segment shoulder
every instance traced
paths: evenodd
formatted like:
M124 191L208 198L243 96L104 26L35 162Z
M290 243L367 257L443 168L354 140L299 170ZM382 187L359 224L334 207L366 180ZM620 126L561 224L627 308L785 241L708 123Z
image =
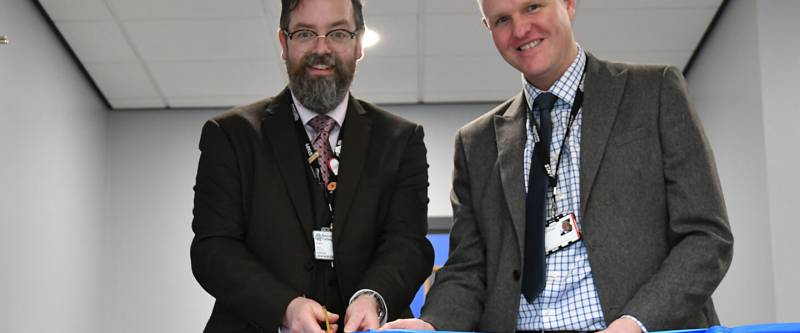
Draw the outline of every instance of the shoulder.
M213 117L208 121L216 124L221 127L238 126L245 126L258 127L261 121L267 114L269 112L268 107L272 104L273 98L268 98L249 104L235 107Z
M521 93L506 100L494 107L492 109L466 124L458 130L457 135L460 138L481 138L487 135L494 135L494 122L496 117L503 117L513 113L511 109L516 102L525 102L518 99L524 99ZM524 117L518 117L523 120L524 120Z
M618 76L625 76L630 84L650 86L656 85L661 85L663 81L677 82L681 82L685 81L682 72L676 67L672 65L654 64L638 64L618 62L602 60L591 57L587 64L587 80L589 75L613 77Z
M395 126L405 128L411 128L421 126L417 123L395 114L385 110L377 105L355 98L352 100L364 111L364 115L376 124L380 126Z

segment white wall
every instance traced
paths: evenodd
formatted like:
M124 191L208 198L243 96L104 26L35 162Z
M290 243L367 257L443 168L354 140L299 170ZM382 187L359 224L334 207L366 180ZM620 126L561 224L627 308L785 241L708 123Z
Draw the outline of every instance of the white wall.
M771 227L776 307L776 320L782 322L791 321L800 322L800 285L800 270L797 266L798 261L800 226L796 218L796 210L800 202L797 192L800 187L800 177L797 170L800 165L800 155L798 149L800 134L796 127L800 122L800 99L798 79L800 75L800 44L796 40L796 34L800 29L800 21L796 20L800 12L800 2L791 0L757 1L758 34L759 38L757 46L759 51L761 75L763 121L765 130L766 160L770 223Z
M799 276L794 255L800 251L796 236L800 230L792 215L792 208L798 204L796 189L800 187L800 178L795 171L800 162L796 146L800 141L800 133L792 128L800 118L796 113L800 102L796 79L800 74L800 47L786 33L800 31L800 24L794 19L800 12L800 1L731 1L688 76L691 93L715 153L735 240L733 261L730 271L714 296L723 324L736 325L780 321L800 321L800 311L796 301L800 295Z
M35 7L32 1L4 0L0 9L0 33L10 36L11 44L0 46L0 186L0 324L0 332L19 333L53 331L71 333L99 332L98 320L100 289L99 259L102 253L100 238L104 207L104 146L106 109Z
M190 272L189 247L193 235L190 228L192 216L194 179L199 155L198 145L200 130L205 120L220 111L137 111L109 113L108 158L108 217L104 234L105 255L103 263L104 281L103 289L102 332L201 332L210 313L212 300L199 286Z

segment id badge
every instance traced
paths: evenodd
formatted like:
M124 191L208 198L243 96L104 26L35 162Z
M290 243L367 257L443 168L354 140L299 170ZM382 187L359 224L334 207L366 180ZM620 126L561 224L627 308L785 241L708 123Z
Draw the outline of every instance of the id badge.
M312 233L314 241L315 247L315 258L319 260L334 260L333 241L333 235L331 230L327 228L322 228L322 230L314 230Z
M549 220L548 221L545 230L545 246L546 254L549 255L567 246L580 240L581 236L579 228L573 213L566 215L559 215Z

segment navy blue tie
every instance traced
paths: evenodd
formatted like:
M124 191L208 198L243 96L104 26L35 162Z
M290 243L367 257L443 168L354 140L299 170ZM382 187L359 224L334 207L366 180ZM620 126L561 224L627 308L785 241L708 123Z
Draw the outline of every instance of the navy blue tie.
M539 141L534 146L529 172L528 187L526 198L526 222L524 264L522 282L522 293L528 302L532 303L545 287L545 273L546 269L544 235L546 214L545 209L548 180L544 167L544 163L549 163L550 144L552 132L552 124L550 112L558 97L550 93L540 93L533 102L533 109L540 111L541 117L538 133ZM532 110L528 115L531 127L534 126Z

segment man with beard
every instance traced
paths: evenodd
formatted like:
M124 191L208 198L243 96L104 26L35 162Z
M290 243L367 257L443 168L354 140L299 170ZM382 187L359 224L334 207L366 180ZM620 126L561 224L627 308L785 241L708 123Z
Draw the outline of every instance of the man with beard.
M205 332L269 332L276 329L288 332L321 332L328 321L333 331L352 331L378 328L385 320L411 316L409 305L418 287L431 272L434 251L425 237L427 230L427 164L422 127L349 96L349 89L358 59L362 56L361 37L365 29L360 0L282 0L279 37L289 77L289 87L272 98L234 109L210 120L204 125L200 142L201 153L196 180L193 228L195 236L191 246L192 268L197 281L217 299Z

